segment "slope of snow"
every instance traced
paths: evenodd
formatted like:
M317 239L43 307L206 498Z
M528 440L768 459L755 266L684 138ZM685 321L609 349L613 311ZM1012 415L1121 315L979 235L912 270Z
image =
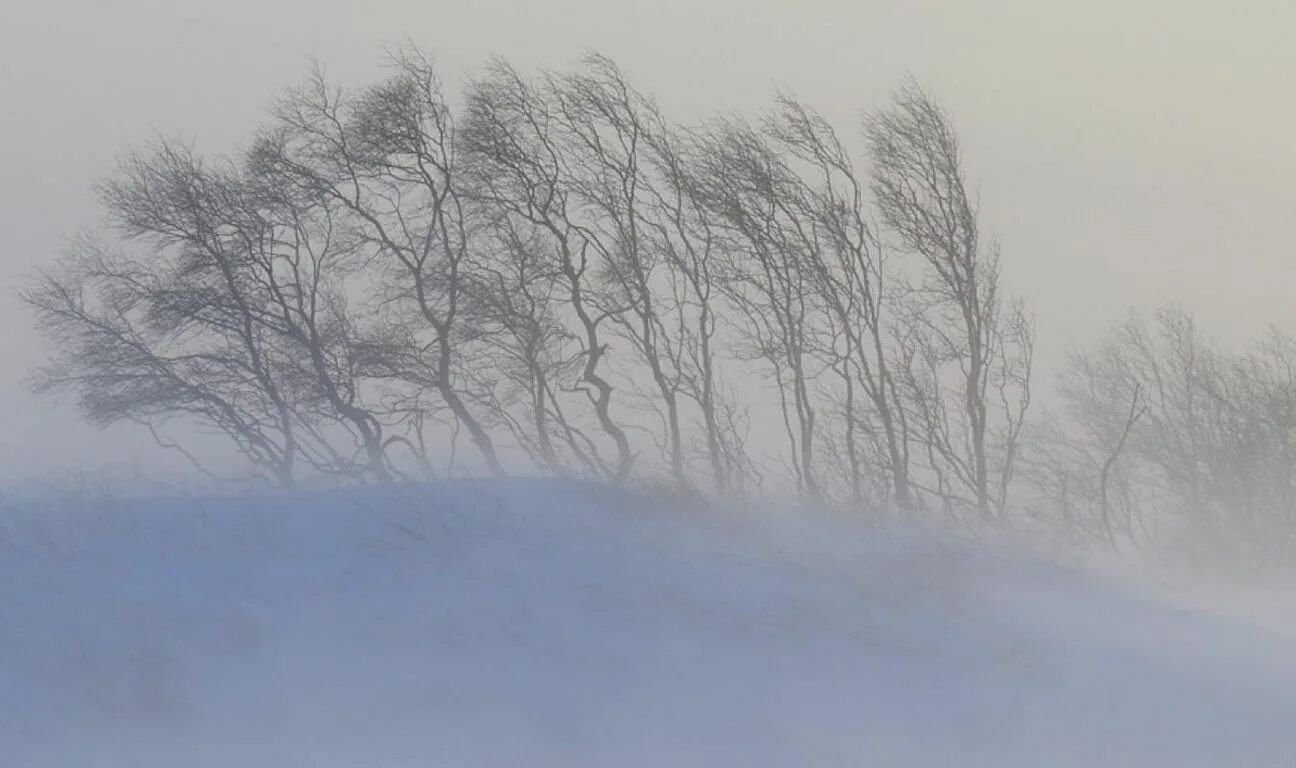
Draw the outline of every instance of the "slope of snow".
M338 493L49 505L12 504L0 514L0 748L5 766L311 766L1072 766L1296 766L1296 669L1291 636L1240 619L1182 608L1026 557L990 552L912 531L885 532L797 512L701 509L539 480Z

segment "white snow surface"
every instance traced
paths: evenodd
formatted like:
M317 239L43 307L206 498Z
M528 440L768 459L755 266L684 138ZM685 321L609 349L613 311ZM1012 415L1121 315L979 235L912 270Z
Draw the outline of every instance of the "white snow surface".
M690 766L1293 766L1296 757L1296 633L1241 616L1160 598L1078 569L912 529L871 527L790 508L707 507L552 481L459 482L364 491L66 503L11 502L0 513L0 764L8 768L76 766L170 767Z

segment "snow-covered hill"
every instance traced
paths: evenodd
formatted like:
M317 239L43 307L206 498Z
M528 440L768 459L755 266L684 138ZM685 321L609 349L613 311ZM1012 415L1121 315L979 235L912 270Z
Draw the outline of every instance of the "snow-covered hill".
M786 510L705 509L538 480L231 499L177 499L48 505L9 504L0 521L0 765L18 767L515 766L1296 766L1296 643L1273 627L1171 605L1077 572L909 531L882 531Z

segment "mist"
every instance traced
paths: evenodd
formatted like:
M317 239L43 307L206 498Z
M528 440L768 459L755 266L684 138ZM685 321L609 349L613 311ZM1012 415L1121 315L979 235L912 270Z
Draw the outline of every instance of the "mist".
M1048 383L1067 343L1092 341L1131 306L1186 305L1212 333L1239 344L1286 320L1286 233L1280 222L1290 205L1292 107L1277 97L1296 65L1277 36L1290 25L1292 9L1267 2L1225 12L1161 2L1046 10L1029 3L1005 3L977 11L899 3L745 4L552 3L524 8L503 2L428 7L415 3L235 4L118 2L110 4L52 3L4 9L1 79L10 104L3 119L4 211L1 316L7 328L0 409L19 439L4 440L0 464L10 481L59 474L69 464L131 472L168 458L147 439L127 429L87 429L72 411L29 394L21 379L44 354L14 293L29 275L60 252L72 236L103 224L92 186L110 173L124 149L161 135L191 139L212 155L230 151L264 120L266 106L285 86L300 81L313 54L343 83L363 83L380 70L382 49L411 40L435 54L452 90L490 55L505 55L523 68L567 66L588 49L611 55L673 118L688 122L731 109L749 114L766 105L772 86L785 86L824 113L852 139L862 111L876 105L909 73L926 85L955 117L988 222L1005 242L1005 282L1030 300L1040 333L1039 381Z
M1292 759L1291 577L1296 560L1296 330L1289 316L1294 107L1279 97L1296 72L1285 38L1296 10L1268 2L1229 12L1156 1L1052 9L1015 1L977 10L914 3L469 3L55 3L0 10L0 211L0 360L0 688L0 712L29 764L166 764L197 748L211 762L837 765L870 754L904 764L1285 764ZM337 730L358 711L389 711L344 739Z

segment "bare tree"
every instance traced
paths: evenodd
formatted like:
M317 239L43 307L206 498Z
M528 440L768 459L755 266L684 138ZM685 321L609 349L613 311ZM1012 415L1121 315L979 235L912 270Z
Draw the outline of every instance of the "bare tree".
M359 462L373 479L385 483L392 479L385 452L384 423L363 389L373 373L373 348L347 295L350 283L364 263L360 244L341 233L343 209L333 200L293 188L271 174L265 176L253 160L254 184L249 186L248 207L239 225L242 236L250 246L249 275L259 291L267 297L267 322L282 339L295 374L294 380L306 395L300 404L334 420L353 435L364 461L348 458L342 468Z
M240 166L230 162L209 167L189 149L165 142L148 153L132 155L103 190L103 199L127 238L153 246L149 265L104 258L78 261L59 283L70 297L91 288L100 294L87 307L129 306L132 310L115 313L119 335L134 331L139 351L150 349L156 358L192 359L208 366L205 374L181 378L213 395L220 380L242 369L243 383L272 406L282 445L276 452L261 441L256 463L273 462L277 479L285 484L297 459L329 472L386 481L392 478L384 454L383 423L363 391L370 364L370 348L359 325L361 317L348 302L348 286L359 270L358 244L339 232L338 205L264 174L255 152ZM246 407L248 395L224 397L231 407ZM348 432L356 445L350 456L338 439ZM245 445L255 431L244 418L240 439ZM88 322L94 313L85 311L61 319ZM226 410L223 421L234 423L233 412Z
M680 398L684 383L684 344L677 315L687 298L674 289L690 287L688 282L670 282L669 245L657 241L653 235L663 233L656 216L664 197L652 160L662 161L668 134L654 104L633 88L612 60L591 54L577 73L550 77L556 119L563 129L572 193L594 215L590 217L590 244L600 255L599 278L614 302L626 310L609 316L622 337L628 341L646 367L653 386L652 400L661 403L666 453L673 482L683 489L690 485L686 463Z
M765 362L774 381L789 447L789 457L798 488L813 501L825 498L816 469L815 450L817 408L811 385L817 373L811 356L816 329L810 276L805 268L804 240L792 201L800 191L799 181L760 130L733 118L713 125L706 136L698 177L703 183L699 193L723 240L725 257L720 283L728 304L741 313L746 357Z
M246 237L244 185L232 170L209 170L189 148L164 142L149 152L129 155L117 176L102 187L102 198L113 221L128 239L147 248L148 262L115 253L92 241L82 240L57 271L46 272L25 297L55 348L55 361L36 375L39 387L72 393L92 421L105 424L123 420L140 421L153 430L175 417L190 416L225 433L258 470L264 470L280 485L293 485L297 460L322 461L325 447L314 424L302 419L289 354L273 321L272 301L254 278L257 242Z
M604 337L605 323L627 311L624 303L599 291L594 272L612 251L585 215L585 204L575 188L570 146L573 128L559 113L551 82L538 90L503 61L494 61L485 74L470 84L463 146L473 166L476 196L499 213L535 227L548 241L543 251L554 256L554 271L561 277L566 294L566 307L576 321L583 362L579 378L603 432L615 443L617 458L611 476L620 483L629 477L635 458L625 430L612 413L613 387L603 371L608 348Z
M804 168L802 189L789 201L802 224L797 228L813 292L821 301L832 326L834 367L841 372L845 399L846 451L850 461L852 497L861 502L861 474L867 467L890 479L893 499L902 511L912 508L909 471L909 447L888 359L886 318L883 309L887 276L882 245L869 221L864 185L845 146L827 120L787 93L779 94L775 110L767 119L767 132ZM879 434L878 461L869 461L855 434L866 429ZM856 388L861 390L867 406L862 409L854 405Z
M644 222L655 247L664 257L678 349L679 387L700 409L707 461L713 481L720 492L728 491L745 461L738 458L734 450L737 444L721 412L725 409L717 367L719 356L717 333L721 298L715 274L721 246L702 198L702 183L697 175L704 147L695 135L669 125L654 107L647 117L644 139L646 159L655 171L656 183L647 186L646 193L650 200Z
M997 244L982 241L976 204L968 194L958 142L949 117L920 88L911 84L897 91L889 108L870 115L865 126L875 172L873 190L883 219L904 251L919 256L923 263L921 282L910 291L909 331L903 335L910 403L936 477L937 492L948 501L969 500L983 518L1005 506L1020 427L1030 398L1029 383L1033 337L1023 311L1015 304L1006 318L1001 306ZM999 409L1006 422L997 450L1001 466L997 483L991 479L994 459L992 408ZM948 405L946 391L951 375L958 379Z
M1059 389L1077 427L1075 441L1089 450L1099 468L1098 507L1104 529L1111 526L1107 479L1121 471L1138 473L1137 492L1123 499L1125 534L1133 536L1131 517L1137 517L1142 531L1147 517L1187 545L1200 550L1208 542L1214 555L1237 547L1256 562L1279 562L1290 555L1296 535L1296 473L1292 469L1292 436L1296 427L1296 342L1276 331L1245 353L1228 352L1203 336L1191 316L1176 307L1160 309L1151 327L1132 315L1095 348L1072 354Z
M460 319L473 253L474 213L460 179L454 120L443 98L436 70L428 59L411 50L392 58L395 75L349 99L328 85L319 69L305 87L292 91L275 106L275 125L260 138L254 155L263 173L284 185L291 184L345 214L337 223L378 269L384 290L382 305L393 316L387 326L394 333L404 328L404 339L388 338L387 375L433 390L469 434L492 473L502 471L491 436L470 409L463 392L466 334Z
M512 386L491 400L499 421L506 423L539 467L557 473L569 472L569 459L582 469L598 475L606 470L596 445L567 415L555 386L564 379L579 374L580 354L570 349L576 342L557 314L563 303L561 280L545 250L548 241L531 226L503 215L491 228L495 239L494 258L480 264L473 282L472 320L495 362L486 373ZM519 420L510 415L510 406L523 399L526 416Z

